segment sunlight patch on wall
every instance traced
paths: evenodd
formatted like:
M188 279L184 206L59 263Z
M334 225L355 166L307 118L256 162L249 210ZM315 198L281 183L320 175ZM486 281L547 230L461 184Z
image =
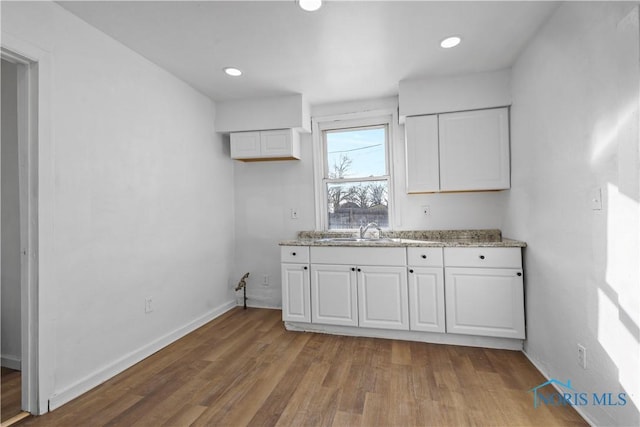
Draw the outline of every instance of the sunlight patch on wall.
M638 354L640 354L640 344L632 332L623 325L620 320L620 311L618 305L613 301L609 297L602 289L598 289L598 340L618 369L618 380L620 384L625 390L627 394L637 407L640 406L640 385L637 378L637 372Z
M619 192L618 187L610 183L606 186L608 196L607 205L607 263L605 280L618 293L620 304L631 316L636 325L640 325L640 304L638 286L640 282L640 231L639 227L640 219L640 210L638 202Z
M636 405L640 406L640 382L637 376L637 366L640 355L640 339L639 334L640 326L640 293L638 289L640 267L638 263L640 256L640 228L640 210L638 202L620 193L617 186L609 183L607 190L608 197L607 206L607 252L606 283L598 289L598 339L604 349L617 367L619 381Z
M626 127L630 125L631 118L637 114L637 99L636 102L629 102L617 115L613 116L604 117L596 123L593 133L591 156L590 163L594 165L611 155L617 153L618 146L617 142L617 138L622 131Z

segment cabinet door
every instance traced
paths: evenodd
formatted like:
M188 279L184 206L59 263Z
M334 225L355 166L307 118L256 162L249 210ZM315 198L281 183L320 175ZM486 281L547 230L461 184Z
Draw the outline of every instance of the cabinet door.
M445 295L443 267L410 267L408 276L410 309L410 329L417 331L440 332L445 333Z
M375 328L409 330L407 279L406 267L385 267L363 266L358 268L358 294L359 326Z
M424 116L417 116L407 117L405 124L405 133L406 137L405 142L407 193L436 192L440 190L439 165L438 130L438 120L436 115L428 115Z
M311 290L312 312L312 323L353 326L358 326L356 276L355 266L341 265L319 265L311 264Z
M517 269L445 268L446 325L446 333L452 333L525 339L523 284L522 270Z
M507 108L499 108L464 112L443 114L439 115L440 188L443 191L478 190L489 190L506 189L510 187L509 125Z
M261 132L261 137L260 141L262 157L287 157L292 155L292 130L275 130L273 131L265 131Z
M231 154L231 158L238 159L260 157L261 151L260 132L239 132L230 134Z
M281 264L282 284L282 315L283 321L311 322L310 278L309 266L306 264Z

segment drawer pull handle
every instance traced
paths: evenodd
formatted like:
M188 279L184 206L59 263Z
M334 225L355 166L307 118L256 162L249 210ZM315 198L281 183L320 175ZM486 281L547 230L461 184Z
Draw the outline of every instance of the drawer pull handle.
M292 256L296 256L296 252L292 252L291 254Z
M425 259L427 258L427 255L421 255L422 258Z
M409 272L412 273L415 271L412 269L410 269Z
M304 266L303 269L306 270L309 268L306 266Z
M485 256L484 255L480 255L479 258L483 260L485 259Z
M355 267L353 267L352 266L351 271L355 271Z
M518 271L517 276L522 276L522 274L523 273L519 272Z

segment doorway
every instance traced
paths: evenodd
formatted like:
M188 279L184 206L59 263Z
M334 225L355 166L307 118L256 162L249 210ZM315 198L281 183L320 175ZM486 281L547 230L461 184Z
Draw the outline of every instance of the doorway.
M1 340L0 347L2 372L1 377L2 400L1 421L4 422L21 413L21 307L20 212L19 170L18 149L17 65L2 58L0 71L1 89L1 151L0 155L1 189L1 296Z
M2 371L2 426L15 422L32 412L38 413L37 364L37 296L38 246L37 242L38 218L37 212L38 188L37 182L38 170L37 166L38 140L37 124L38 120L38 68L36 63L2 48L0 77L1 83L1 150L0 155L1 195L0 249L1 301L1 338L0 347Z

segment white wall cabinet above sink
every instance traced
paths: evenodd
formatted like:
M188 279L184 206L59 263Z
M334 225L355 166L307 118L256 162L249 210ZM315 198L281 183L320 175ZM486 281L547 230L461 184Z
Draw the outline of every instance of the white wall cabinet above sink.
M500 190L510 188L509 119L508 108L498 108L432 115L407 117L405 125L406 143L407 193L415 193L462 191Z
M238 160L247 161L288 160L300 159L300 138L298 132L293 129L283 129L281 130L275 130L231 133L230 137L231 151L231 157Z

